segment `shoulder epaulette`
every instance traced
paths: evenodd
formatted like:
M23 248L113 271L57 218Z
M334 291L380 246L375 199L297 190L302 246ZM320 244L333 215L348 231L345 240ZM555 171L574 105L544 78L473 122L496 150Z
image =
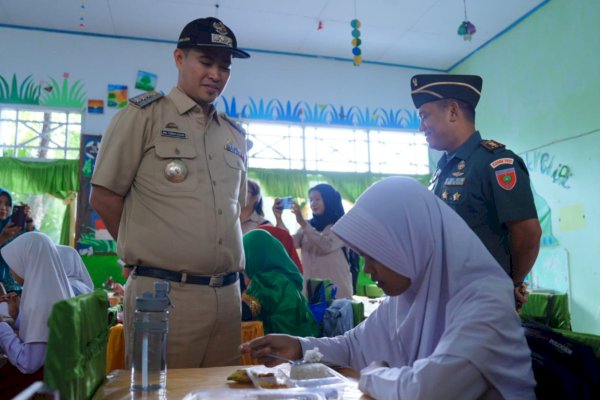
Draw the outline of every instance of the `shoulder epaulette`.
M246 132L244 130L238 122L233 120L224 113L219 113L220 117L227 121L234 129L244 137L246 136Z
M496 141L492 140L480 140L480 145L488 150L488 151L493 152L505 148L505 145Z
M147 92L134 97L129 99L129 102L133 105L139 108L143 108L147 106L157 100L163 97L162 93L155 91L150 91L152 92Z

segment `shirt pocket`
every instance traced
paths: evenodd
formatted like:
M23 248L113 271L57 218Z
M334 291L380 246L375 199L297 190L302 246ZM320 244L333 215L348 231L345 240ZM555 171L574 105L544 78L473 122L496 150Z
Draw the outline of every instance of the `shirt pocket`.
M226 164L230 166L232 168L237 170L246 171L246 167L245 164L240 155L238 155L230 151L226 150L224 152L224 157Z
M181 141L163 141L155 144L156 167L155 172L155 183L158 190L166 192L186 192L195 190L198 186L199 182L199 164L197 158L197 151L193 144L189 142L182 143ZM175 177L168 178L166 174L167 168L171 162L171 170L187 170L184 178L180 181Z

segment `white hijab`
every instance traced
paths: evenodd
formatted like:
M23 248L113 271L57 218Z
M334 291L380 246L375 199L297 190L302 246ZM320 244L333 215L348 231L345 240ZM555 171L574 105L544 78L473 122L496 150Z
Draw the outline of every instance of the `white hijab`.
M61 264L55 245L49 237L39 232L28 232L19 236L7 245L1 249L2 256L10 268L19 276L25 280L21 296L19 313L20 323L19 336L24 343L47 342L48 334L47 321L53 305L58 301L73 297L73 293Z
M394 271L411 279L411 286L405 293L387 299L376 311L379 320L387 321L389 342L371 341L362 352L382 354L382 347L398 342L399 351L386 351L394 359L386 361L393 367L412 366L415 361L434 355L450 355L468 359L505 398L527 397L534 383L530 354L515 306L512 282L461 217L417 182L409 178L391 177L376 183L359 198L353 208L333 227L333 231L352 247L359 249Z
M88 271L79 254L75 249L69 246L60 245L56 245L57 250L65 272L75 295L89 293L94 290L94 285Z

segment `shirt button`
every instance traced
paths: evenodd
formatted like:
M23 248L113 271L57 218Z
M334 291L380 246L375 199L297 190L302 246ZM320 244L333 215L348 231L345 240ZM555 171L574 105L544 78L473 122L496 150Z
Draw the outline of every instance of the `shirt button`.
M222 243L222 239L219 239L218 242L219 245L223 244Z
M210 153L208 156L209 161L210 160L212 160L212 156Z
M218 211L219 216L220 215L222 215L222 211L220 208Z
M216 184L216 180L213 180L212 182L213 186L216 186L217 182Z

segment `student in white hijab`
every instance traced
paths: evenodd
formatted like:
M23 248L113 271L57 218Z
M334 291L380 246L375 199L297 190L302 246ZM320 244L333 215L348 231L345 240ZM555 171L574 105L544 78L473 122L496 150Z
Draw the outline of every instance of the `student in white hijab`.
M365 269L389 297L359 326L336 338L299 338L283 335L270 335L242 345L242 352L251 352L253 357L269 366L280 363L266 355L277 354L292 359L300 358L305 351L317 347L327 362L351 367L361 372L359 389L378 399L517 399L534 399L535 382L531 365L531 357L515 307L512 282L476 236L459 216L420 184L409 178L392 177L376 183L359 198L355 205L333 228L333 232L365 258Z
M55 245L62 263L63 267L73 291L76 296L79 295L89 293L94 290L94 285L88 271L79 254L75 249L69 246L59 245Z
M73 297L73 293L56 248L51 239L43 233L37 232L26 232L1 249L2 256L8 265L16 281L23 286L14 330L7 322L0 322L0 348L7 356L11 364L24 374L32 374L39 370L43 365L45 358L48 333L47 321L53 305L58 301Z

